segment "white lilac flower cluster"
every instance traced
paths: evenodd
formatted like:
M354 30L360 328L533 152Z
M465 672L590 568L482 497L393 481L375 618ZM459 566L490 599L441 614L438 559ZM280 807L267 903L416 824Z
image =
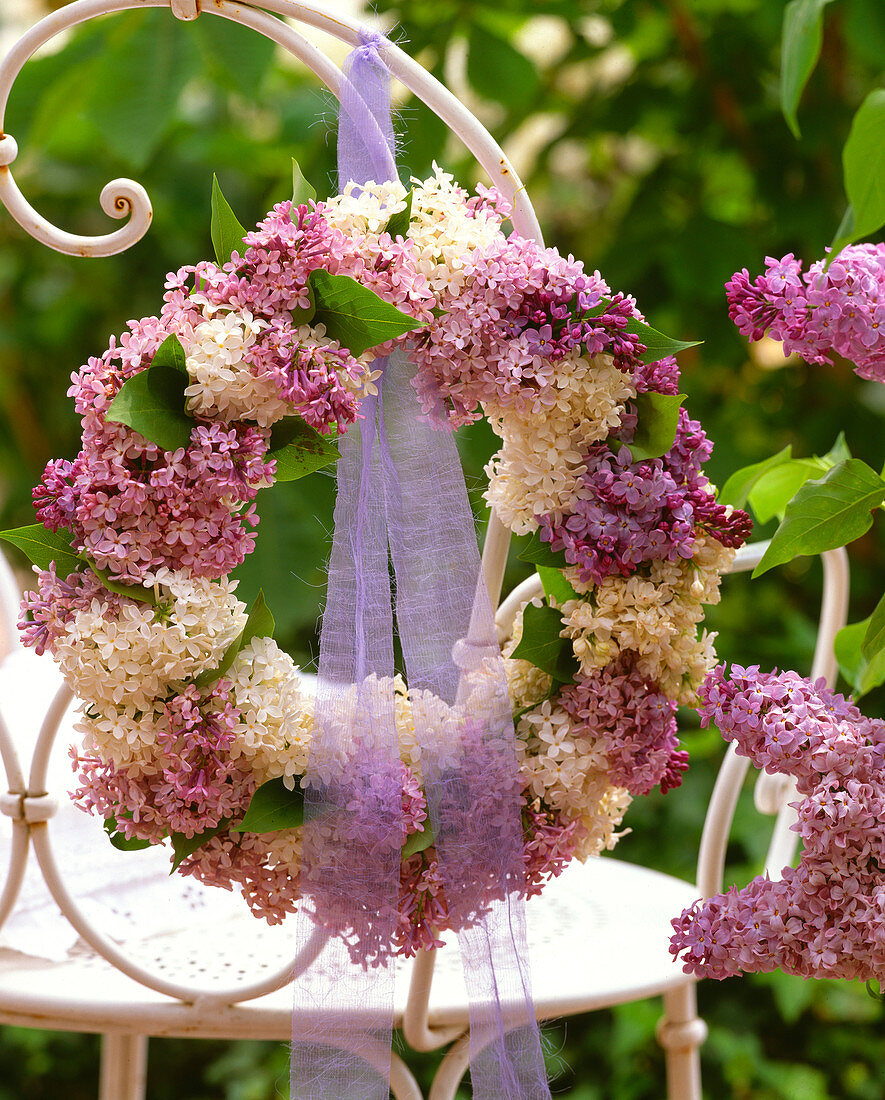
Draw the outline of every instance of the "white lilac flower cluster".
M237 884L254 913L276 923L299 904L301 828L239 829L256 792L275 782L297 795L307 768L316 707L291 660L238 600L229 574L254 547L254 496L277 478L271 428L283 419L315 433L344 432L358 417L359 400L374 389L373 355L390 352L393 340L355 355L314 318L313 273L351 277L415 322L397 341L415 364L413 384L426 414L448 428L487 416L503 444L489 465L488 500L511 531L535 534L561 581L543 608L573 672L555 677L523 656L536 625L524 608L505 653L519 745L527 893L535 893L571 860L611 847L631 796L677 785L686 760L676 747L675 702L688 702L713 659L709 637L696 635L705 604L716 600L719 574L745 532L745 517L718 506L700 467L710 450L701 428L680 411L672 445L664 455L634 459L631 448L650 396L676 395L675 361L643 362L642 321L633 304L572 258L503 230L511 209L498 193L481 188L472 198L439 168L427 181L352 187L325 202L278 204L226 264L203 262L170 275L160 317L141 319L75 376L71 393L83 418L83 448L75 460L50 462L34 496L40 523L68 537L83 566L66 573L51 565L26 598L21 626L26 644L51 651L82 704L77 800L125 843L191 840L179 871L228 889ZM494 683L481 669L469 675L459 707L408 687L400 678L358 685L391 714L400 746L403 840L423 831L427 815L423 786L428 767L442 773L466 746ZM194 421L187 442L167 448L111 415L114 399L172 340L182 352L182 413ZM403 856L397 950L409 954L434 944L439 930L465 919L446 897L433 844L423 844ZM335 703L344 729L356 703L345 694ZM343 758L327 760L329 782L356 746L343 744ZM430 754L419 732L438 731Z

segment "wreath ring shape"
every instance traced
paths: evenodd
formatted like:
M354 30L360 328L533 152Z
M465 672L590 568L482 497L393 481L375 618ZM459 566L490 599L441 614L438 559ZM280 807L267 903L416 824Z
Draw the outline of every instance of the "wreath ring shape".
M521 553L539 572L544 594L520 609L504 651L520 756L526 894L535 894L571 861L612 847L631 797L678 786L688 759L676 740L675 706L695 703L695 690L715 661L710 635L698 631L705 604L717 601L719 577L750 529L746 514L719 505L702 469L712 445L684 408L674 353L685 346L648 327L632 301L574 259L503 228L513 209L502 195L480 185L472 196L436 166L428 180L351 187L323 202L302 192L277 206L247 234L214 184L212 234L217 256L169 275L160 314L138 320L74 375L70 392L84 427L78 456L50 461L34 494L38 524L2 534L32 557L38 581L23 603L21 628L24 644L52 654L81 703L79 747L71 748L80 807L103 818L110 841L122 849L169 843L176 872L241 893L254 914L276 924L298 907L304 777L312 735L313 700L291 659L273 640L273 618L260 593L249 609L238 599L229 574L255 546L255 495L336 460L335 438L355 425L360 401L376 385L375 358L394 352L408 356L424 413L443 431L487 417L502 445L489 463L486 499L512 533L533 536ZM398 930L391 949L405 956L438 944L441 931L463 927L483 902L464 867L467 907L453 904L441 883L415 736L415 712L435 704L398 677L378 688L394 696L402 772L403 829ZM468 702L438 715L441 736L462 737ZM482 692L480 669L470 691Z

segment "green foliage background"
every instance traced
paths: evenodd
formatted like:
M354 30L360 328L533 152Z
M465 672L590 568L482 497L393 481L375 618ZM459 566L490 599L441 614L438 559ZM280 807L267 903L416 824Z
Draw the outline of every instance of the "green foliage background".
M800 105L801 143L792 138L778 109L777 71L783 3L773 0L381 0L377 10L399 27L409 53L462 92L507 149L516 151L547 238L637 297L652 325L704 345L681 356L689 407L716 442L710 475L720 485L732 471L792 443L794 456L825 452L843 427L854 454L880 468L885 390L856 378L848 363L825 369L755 359L728 320L722 284L739 267L758 273L765 257L791 251L811 262L832 238L845 209L839 154L854 111L885 67L885 7L880 0L839 0L828 7L822 59ZM73 261L34 244L7 216L0 216L0 526L32 523L29 494L47 458L76 453L80 428L65 393L68 374L134 317L157 311L165 272L210 253L208 203L213 171L245 225L290 193L292 155L321 194L333 188L333 103L302 70L276 57L262 38L211 16L183 26L164 11L145 11L101 19L72 36L61 51L30 63L16 83L5 124L22 149L14 173L26 196L50 219L74 232L107 232L96 197L110 177L132 175L145 184L154 203L155 228L122 257ZM703 1058L706 1096L761 1100L877 1100L885 1091L881 1054L882 1007L856 985L805 982L778 974L700 987L701 1010L711 1027ZM314 659L335 483L321 472L265 495L258 549L241 570L245 599L263 585L285 643L305 666ZM546 1031L554 1091L578 1100L645 1100L663 1093L663 1061L653 1036L659 1005L643 1003L551 1025ZM709 617L725 659L809 670L820 578L817 566L802 559L755 582L742 575L726 581L724 602ZM280 1045L152 1042L150 1100L267 1100L285 1091L286 1053ZM716 732L699 730L685 714L685 740L694 762L682 791L634 802L617 856L691 878L704 810L723 748ZM0 1027L0 1100L93 1097L97 1078L97 1040ZM421 176L436 158L467 183L477 170L424 107L409 98L401 104L402 162ZM747 794L738 809L727 880L743 882L758 871L768 835ZM882 539L873 531L853 547L853 621L869 615L881 590ZM483 464L495 446L489 430L477 426L459 440L481 529ZM878 714L882 696L874 692L864 704ZM507 583L523 575L514 561Z

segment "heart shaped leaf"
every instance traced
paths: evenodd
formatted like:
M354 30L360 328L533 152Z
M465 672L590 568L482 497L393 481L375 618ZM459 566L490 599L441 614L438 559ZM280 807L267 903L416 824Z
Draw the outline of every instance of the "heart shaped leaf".
M300 788L289 790L280 777L265 783L255 791L245 817L233 827L238 832L266 833L302 826L304 818L304 796Z
M524 609L522 637L512 654L512 658L526 660L550 675L560 683L572 683L579 670L578 662L574 654L571 641L560 636L563 624L561 614L557 609L546 606L538 607L529 603Z
M669 451L675 440L679 416L679 410L687 394L668 395L655 392L639 393L634 400L638 418L633 440L628 446L634 462L643 461L660 457Z
M850 543L865 533L872 525L871 511L885 500L885 481L865 463L857 459L849 459L836 465L820 479L807 481L786 508L784 517L761 561L752 574L758 576L801 555L812 555Z
M55 562L57 577L64 578L84 565L83 560L73 548L71 544L74 535L64 528L54 532L40 524L0 532L0 538L18 547L30 560L42 570L48 569L51 563Z
M327 335L349 349L354 356L359 356L369 349L420 327L425 324L403 313L349 276L332 274L317 268L310 274L309 283L314 292L316 307L313 324L324 324Z
M105 416L105 421L123 423L166 451L171 452L189 446L191 430L195 427L194 420L185 413L185 389L188 384L188 375L171 365L150 366L127 380L114 398Z
M337 461L339 452L333 437L323 436L300 418L290 416L273 426L267 457L275 459L277 464L276 481L291 481L296 480Z

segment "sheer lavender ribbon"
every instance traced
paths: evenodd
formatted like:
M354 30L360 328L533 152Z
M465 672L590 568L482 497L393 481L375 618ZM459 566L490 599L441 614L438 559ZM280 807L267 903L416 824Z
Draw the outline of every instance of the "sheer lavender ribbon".
M322 625L315 720L306 785L301 887L305 902L295 931L301 946L313 930L306 906L334 934L319 959L296 980L290 1091L294 1100L388 1100L394 971L389 949L397 928L403 822L400 764L392 687L394 656L389 557L394 565L396 612L441 883L456 927L470 1004L471 1077L476 1100L550 1100L531 997L523 899L523 847L519 774L510 701L458 453L450 433L432 429L422 417L407 357L397 354L375 363L382 371L378 396L363 399L360 424L342 439L327 601ZM338 144L339 185L395 178L389 73L379 53L384 38L362 31L359 46L347 60L341 92Z

